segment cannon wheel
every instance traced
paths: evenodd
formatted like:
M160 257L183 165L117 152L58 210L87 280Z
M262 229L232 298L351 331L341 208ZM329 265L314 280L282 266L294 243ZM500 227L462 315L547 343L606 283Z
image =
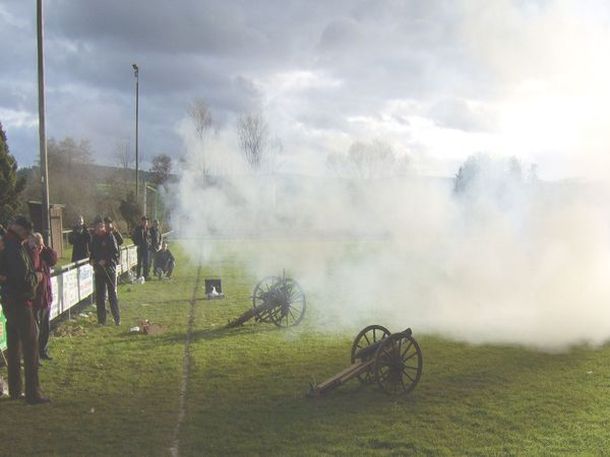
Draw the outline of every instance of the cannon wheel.
M252 305L256 321L265 323L269 323L273 322L270 311L266 310L261 312L259 307L263 304L265 295L277 285L281 280L281 278L274 276L269 276L262 279L255 287L252 294Z
M290 278L282 278L276 286L280 288L281 304L270 311L270 317L272 322L279 327L289 327L298 325L304 317L306 306L306 300L304 292L300 285L294 280Z
M391 335L390 331L386 328L380 325L374 324L366 327L358 333L354 340L351 351L351 362L353 365L356 361L356 355L357 351L384 339ZM366 384L371 384L374 379L370 369L366 372L357 376L361 383Z
M411 336L407 336L403 334L395 334L386 339L380 346L376 352L374 366L373 370L375 378L378 384L387 394L396 395L403 393L407 394L413 390L419 381L421 377L423 365L423 358L421 350L415 339Z

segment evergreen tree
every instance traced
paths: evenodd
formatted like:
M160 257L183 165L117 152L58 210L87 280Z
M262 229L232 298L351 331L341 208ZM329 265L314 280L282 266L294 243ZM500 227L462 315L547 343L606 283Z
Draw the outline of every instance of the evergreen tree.
M129 233L134 229L139 222L141 215L141 211L137 201L133 192L129 192L126 198L121 200L119 206L119 211L121 215L126 222Z
M167 181L169 179L172 167L172 158L165 154L159 154L153 158L152 162L152 166L150 170L151 175L151 181L158 186L164 185Z
M15 159L10 153L7 141L7 137L0 122L0 224L6 225L15 214L20 205L19 195L24 189L26 183L25 178L17 176L17 164Z

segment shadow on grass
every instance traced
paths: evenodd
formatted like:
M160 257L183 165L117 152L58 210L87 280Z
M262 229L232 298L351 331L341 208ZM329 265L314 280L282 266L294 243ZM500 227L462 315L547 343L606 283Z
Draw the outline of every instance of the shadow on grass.
M283 330L278 327L264 324L259 324L255 325L250 325L233 328L224 327L203 329L192 332L191 338L191 342L195 342L201 340L212 340L250 335L258 335L267 333L271 334ZM161 344L169 344L184 343L186 336L186 332L176 332L157 337L157 341Z

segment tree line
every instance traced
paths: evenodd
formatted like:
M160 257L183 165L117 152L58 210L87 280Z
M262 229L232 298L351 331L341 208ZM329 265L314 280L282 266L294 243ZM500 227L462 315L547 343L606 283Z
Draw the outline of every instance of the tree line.
M80 214L88 221L101 214L111 216L122 230L131 230L137 223L143 212L141 195L138 202L133 190L135 186L135 158L128 141L121 141L116 144L114 153L115 167L97 165L89 141L67 137L60 140L50 138L47 144L51 203L64 204L64 227L70 226ZM345 153L331 152L326 156L326 165L335 176L368 180L411 175L411 157L405 153L398 153L392 146L378 138L369 142L354 141ZM520 163L515 157L496 161L485 155L476 154L465 159L453 179L455 194L466 194L476 189L477 193L497 187L500 193L511 183L531 183L538 179L535 165L525 174ZM4 225L17 213L28 213L27 201L40 201L40 168L36 166L19 169L16 161L10 152L5 131L0 122L0 224ZM282 151L282 142L272 136L270 126L261 112L244 113L236 119L235 132L242 157L253 171L274 171L277 164L277 154ZM186 111L202 152L198 157L200 170L204 183L214 170L210 162L209 139L221 129L204 98L194 99ZM157 154L152 160L150 169L141 173L146 181L156 187L158 191L165 189L172 180L173 162L169 154Z
M49 198L51 203L64 205L63 218L65 227L71 226L80 214L89 222L97 215L107 215L117 221L122 230L132 230L143 211L142 205L136 202L133 190L135 186L135 176L129 156L121 161L117 153L117 166L105 166L97 164L89 141L67 137L60 140L50 138L47 144L49 183ZM28 214L28 201L41 201L41 174L39 165L20 168L10 151L6 133L0 122L0 224L5 225L16 213ZM172 170L172 159L166 154L159 154L153 158L151 169L140 174L146 181L160 188L168 184Z

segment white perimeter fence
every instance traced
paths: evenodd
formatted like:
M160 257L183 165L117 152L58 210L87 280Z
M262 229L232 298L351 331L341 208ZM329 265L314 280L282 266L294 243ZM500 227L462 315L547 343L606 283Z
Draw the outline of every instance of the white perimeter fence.
M94 291L94 275L93 268L88 262L88 258L78 262L70 264L54 269L52 274L51 281L53 296L53 300L50 311L50 318L53 319L69 310L93 295ZM117 274L120 275L128 271L137 265L137 253L135 244L120 248L120 261L117 267Z

